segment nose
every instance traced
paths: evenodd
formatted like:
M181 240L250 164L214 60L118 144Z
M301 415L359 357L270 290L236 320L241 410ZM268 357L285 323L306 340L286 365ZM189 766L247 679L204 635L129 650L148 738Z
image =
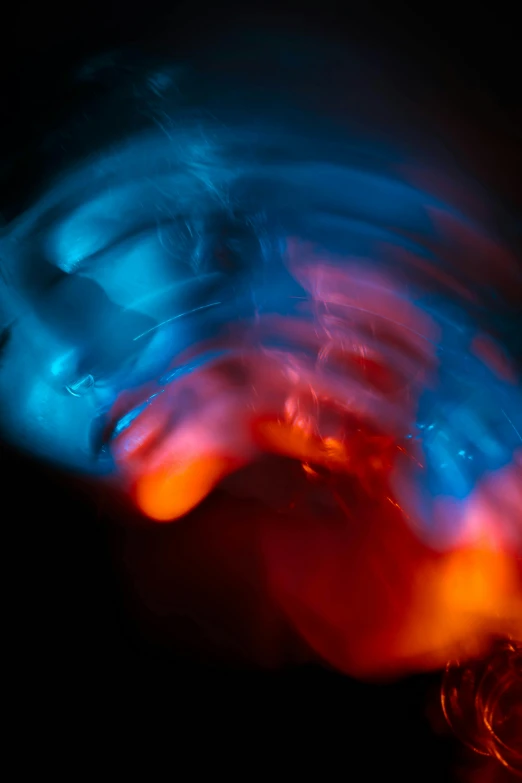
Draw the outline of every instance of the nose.
M36 314L59 342L74 349L78 359L74 367L68 371L73 377L62 379L69 388L85 391L91 385L86 380L90 375L93 380L109 378L135 358L147 343L147 333L155 327L155 321L148 316L129 309L122 308L112 302L99 285L91 280L75 275L64 274L38 298L35 304ZM145 337L137 341L136 337L145 333Z

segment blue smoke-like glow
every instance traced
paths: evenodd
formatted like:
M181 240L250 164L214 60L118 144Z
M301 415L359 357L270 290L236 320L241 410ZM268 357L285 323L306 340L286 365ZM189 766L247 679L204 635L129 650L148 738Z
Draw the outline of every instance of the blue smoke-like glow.
M522 443L522 410L520 380L512 361L512 380L500 376L472 349L477 333L490 330L502 336L504 323L520 316L504 297L506 276L512 293L520 283L520 269L513 259L496 269L501 242L455 199L452 203L409 183L400 173L405 154L379 144L372 145L305 107L278 99L272 104L255 91L246 101L246 88L224 91L219 117L214 96L197 109L179 106L180 85L166 71L140 85L148 129L122 131L49 181L32 206L1 229L0 248L2 271L0 309L6 329L0 373L2 427L11 440L41 457L83 472L112 475L116 469L106 435L107 415L122 392L156 383L111 429L113 439L131 426L165 387L230 351L230 325L254 324L266 316L311 320L317 301L286 261L289 237L314 245L316 254L341 270L357 268L387 275L406 299L439 326L432 345L438 366L431 382L418 381L411 354L404 383L419 391L416 420L406 424L401 438L419 443L426 460L414 477L421 518L431 527L433 497L467 498L483 475L506 466ZM384 365L404 362L406 358L377 336L371 349ZM218 336L221 344L176 364L177 356ZM347 330L342 339L352 339L363 353L372 331ZM285 334L267 341L291 354L298 351L291 336ZM456 240L447 225L474 241ZM504 289L495 285L496 272L502 273ZM395 149L405 149L400 138Z

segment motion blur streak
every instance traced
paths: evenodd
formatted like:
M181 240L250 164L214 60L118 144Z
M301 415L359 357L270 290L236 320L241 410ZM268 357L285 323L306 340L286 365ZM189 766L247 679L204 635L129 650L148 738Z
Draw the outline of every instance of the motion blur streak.
M14 209L0 236L0 310L5 327L0 372L2 427L11 441L45 459L112 484L173 543L196 531L193 550L159 545L154 567L139 547L135 577L145 601L163 617L193 613L199 624L222 628L235 603L264 594L228 628L242 654L257 662L281 663L291 654L262 639L263 615L282 616L313 654L348 673L368 677L444 666L447 658L473 656L486 649L492 634L522 639L522 414L519 358L521 273L509 230L511 219L492 196L464 178L432 139L420 141L413 103L394 104L384 124L384 66L372 91L354 57L343 71L344 54L335 61L336 85L325 64L333 53L286 41L262 46L256 36L248 62L257 68L241 68L233 46L196 67L112 68L110 96L100 107L98 128L94 106L54 142L77 138L86 152L73 159L49 153L58 170L27 209ZM331 91L342 93L347 119L329 111ZM379 107L379 134L372 123L372 107ZM94 67L82 79L105 79ZM282 52L275 68L274 45Z
M442 705L445 717L454 732L469 748L482 755L491 757L502 764L506 769L522 778L522 645L514 640L496 641L489 656L485 659L464 663L452 661L447 665L442 687ZM486 765L474 779L479 780L498 779L494 769Z

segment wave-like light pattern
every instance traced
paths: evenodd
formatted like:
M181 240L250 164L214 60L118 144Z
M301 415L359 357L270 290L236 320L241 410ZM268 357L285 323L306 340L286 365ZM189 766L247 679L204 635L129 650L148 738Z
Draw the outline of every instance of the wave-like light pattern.
M363 675L441 665L449 654L477 652L491 633L522 635L521 545L522 531L522 411L519 367L506 334L517 334L521 266L488 224L488 199L473 213L474 193L443 199L403 154L367 144L362 137L290 99L271 101L235 76L234 89L210 77L198 94L198 108L179 97L196 87L165 69L164 79L133 83L133 94L147 107L145 129L111 126L112 140L70 166L1 231L1 308L5 326L0 382L3 430L14 442L46 459L117 484L152 521L173 522L195 510L218 487L231 496L261 500L266 511L254 524L270 593L297 631L318 654L345 671ZM278 460L285 489L263 476L266 454Z

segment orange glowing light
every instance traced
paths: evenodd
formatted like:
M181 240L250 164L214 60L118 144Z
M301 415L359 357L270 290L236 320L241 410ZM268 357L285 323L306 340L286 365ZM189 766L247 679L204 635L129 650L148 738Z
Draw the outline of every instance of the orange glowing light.
M330 438L324 440L317 436L311 434L299 426L282 421L273 420L257 421L254 426L254 435L257 445L264 450L294 458L302 462L319 464L337 469L348 464L348 455L344 444L338 440Z
M135 499L141 511L150 518L159 522L173 521L187 514L203 500L225 476L237 467L236 462L218 455L207 455L196 457L184 463L177 462L140 475L135 486Z
M409 618L402 632L397 635L397 650L412 653L422 657L427 668L436 668L444 663L444 658L453 656L466 657L480 654L486 646L491 635L508 633L522 638L522 598L517 570L510 554L484 546L466 546L438 557L433 556L417 571L413 601L406 614Z
M339 505L345 519L334 514L306 517L306 506L297 528L292 521L266 526L264 547L270 571L271 587L294 625L320 657L353 676L369 676L443 668L448 658L480 655L486 650L492 635L522 638L522 564L514 551L489 534L484 522L480 522L484 535L478 536L477 502L469 502L469 536L457 545L438 552L419 541L394 497L386 491L386 480L382 482L380 500L378 493L360 494L348 485L344 489L342 478L334 488L342 501ZM490 516L481 502L482 521Z
M464 664L452 660L446 667L441 688L441 701L444 717L455 735L467 746L478 754L494 759L512 774L522 778L522 643L511 639L496 640L485 657L471 659ZM481 782L492 779L499 780L499 769L486 763L474 778Z
M507 467L483 478L462 502L433 497L433 523L423 517L416 500L416 479L424 462L421 446L404 435L413 429L419 392L435 379L439 327L406 301L408 296L381 275L356 266L322 263L294 243L289 249L289 266L320 307L313 324L281 323L282 334L295 340L300 352L242 349L236 358L201 369L169 385L112 444L113 454L132 485L137 506L150 518L161 523L181 518L201 503L226 476L262 457L275 462L291 489L271 504L265 502L272 489L269 478L253 492L237 493L237 505L221 506L221 518L208 521L217 528L240 514L241 536L253 535L255 556L262 562L263 586L277 610L317 656L351 675L369 677L443 667L449 658L478 655L486 649L492 634L522 638L522 453ZM480 337L471 349L502 378L509 373L494 344ZM252 506L241 505L243 497L261 499L254 527ZM213 554L220 545L226 554L230 539L216 535ZM209 505L190 520L205 518ZM205 536L198 536L198 547L207 547ZM132 395L121 409L136 401ZM245 585L252 572L245 568Z

